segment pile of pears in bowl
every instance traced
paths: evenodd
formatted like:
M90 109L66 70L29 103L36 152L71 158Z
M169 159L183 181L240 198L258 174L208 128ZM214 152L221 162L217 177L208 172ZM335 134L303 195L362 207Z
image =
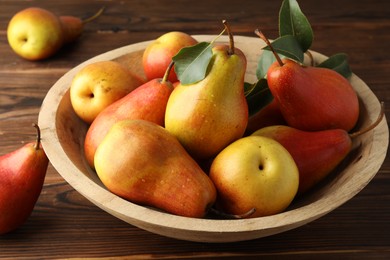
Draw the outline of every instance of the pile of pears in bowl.
M41 107L39 122L42 132L42 144L52 164L70 185L97 206L125 222L154 233L183 240L209 242L227 242L247 240L268 236L296 228L321 217L349 200L367 185L381 167L387 151L388 131L383 106L365 83L353 73L347 80L337 72L281 58L274 52L276 60L269 68L266 77L267 85L256 92L259 80L257 73L258 61L269 41L259 32L260 37L200 35L191 36L180 32L169 32L154 40L137 43L107 52L82 63L61 77L49 91ZM308 63L320 63L327 59L324 55L311 51Z

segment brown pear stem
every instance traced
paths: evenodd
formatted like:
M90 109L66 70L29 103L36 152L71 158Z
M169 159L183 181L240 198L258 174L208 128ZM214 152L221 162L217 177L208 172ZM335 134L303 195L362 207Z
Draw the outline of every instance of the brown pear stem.
M99 9L97 13L94 14L94 15L83 20L82 21L83 24L85 24L94 20L100 16L103 12L105 8L104 5L103 7Z
M214 213L225 218L232 219L241 219L246 218L255 213L256 209L254 208L251 209L247 212L246 213L237 215L238 214L230 214L222 212L214 208L209 209Z
M284 64L281 59L279 55L278 55L273 47L270 42L261 31L258 30L260 29L256 29L255 32L255 34L259 36L267 45L271 50L273 53L280 66L283 66Z
M384 102L381 102L381 107L380 114L379 114L377 119L371 125L364 129L357 131L353 133L349 134L350 138L352 139L356 137L364 134L370 131L376 127L382 120L384 116Z
M37 150L41 149L40 148L41 133L40 130L39 126L35 123L33 123L32 126L36 128L37 132L37 136L35 146L34 144L34 149Z
M229 55L233 55L234 53L234 40L232 32L231 33L230 27L226 20L223 20L222 22L224 25L229 37L229 46L228 53Z
M174 63L173 59L168 66L162 79L161 83L164 84L168 79L168 77L172 68L174 64Z

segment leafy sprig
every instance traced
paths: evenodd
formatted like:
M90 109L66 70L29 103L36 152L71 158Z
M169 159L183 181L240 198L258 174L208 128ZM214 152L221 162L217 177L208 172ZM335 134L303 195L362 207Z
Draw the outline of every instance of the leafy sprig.
M279 37L274 40L271 44L272 46L281 58L288 58L296 61L300 63L304 62L304 53L310 53L309 50L313 42L314 36L312 28L307 18L301 10L297 0L283 0L279 13ZM266 77L269 66L277 60L268 46L265 46L259 58L256 73L257 78L262 87L261 93L266 93L267 97L262 99L256 97L260 94L255 91L246 96L250 110L249 111L250 115L254 114L270 103L273 99L269 97L269 93L265 89L269 87L266 84ZM314 66L332 69L339 73L346 78L350 77L352 73L347 60L347 55L343 53L331 56L323 62L317 65L313 64ZM257 81L253 86L258 85Z
M300 8L297 0L283 0L279 13L279 37L275 39L271 44L281 58L288 58L296 61L300 63L304 63L304 56L306 52L311 55L309 50L314 40L314 36L312 28L307 18ZM212 57L212 48L215 40L226 31L226 23L224 29L212 42L201 42L193 46L184 48L172 58L175 64L175 71L181 84L187 85L203 80L207 75L208 67ZM247 100L250 116L256 113L270 103L273 99L272 95L269 90L266 78L267 72L272 63L276 61L275 55L270 50L268 46L265 46L259 58L256 71L257 82L244 84L245 95ZM340 53L332 56L320 64L313 63L310 65L334 70L347 78L351 76L352 72L347 61L348 57L345 53Z
M279 13L279 37L272 42L272 45L276 52L284 57L289 58L298 62L303 63L304 53L309 51L314 38L313 31L307 18L301 10L297 0L283 0ZM320 64L315 66L327 68L335 70L345 77L349 77L352 73L347 61L347 55L343 54L337 54ZM269 49L269 47L264 47L263 52L259 59L256 74L258 79L264 78L270 65L275 61L275 57Z

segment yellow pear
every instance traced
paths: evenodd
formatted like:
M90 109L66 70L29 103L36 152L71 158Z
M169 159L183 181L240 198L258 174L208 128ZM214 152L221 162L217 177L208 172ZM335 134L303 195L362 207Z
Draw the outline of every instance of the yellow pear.
M233 45L233 40L231 40L230 45L217 45L212 48L212 57L208 69L208 73L204 79L193 84L186 85L180 84L174 89L168 101L165 118L165 128L176 137L193 157L199 159L207 159L214 156L230 143L241 137L244 133L248 120L248 109L246 100L244 94L244 79L247 61L244 53Z
M242 215L254 209L255 211L249 217L258 217L271 215L279 213L286 209L296 196L299 184L299 172L296 164L289 152L279 143L271 138L259 136L250 136L239 139L227 147L213 160L210 171L210 177L214 183L218 193L216 205L217 209L228 214L238 215Z
M78 116L84 121L90 125L100 113L107 107L125 96L143 84L144 80L123 64L116 61L107 60L105 61L99 61L88 64L75 74L70 86L70 98L73 109Z
M53 55L62 47L64 39L63 40L62 26L61 22L56 15L49 11L41 8L31 7L20 11L13 16L8 25L7 30L7 38L10 46L18 55L28 60L39 60L47 58Z
M84 20L73 16L58 16L48 10L37 7L30 7L17 12L11 19L7 28L7 38L10 46L16 54L25 59L34 61L49 58L59 51L59 50L63 45L74 42L82 33L85 24L97 18L103 12L104 8L100 9L96 14Z

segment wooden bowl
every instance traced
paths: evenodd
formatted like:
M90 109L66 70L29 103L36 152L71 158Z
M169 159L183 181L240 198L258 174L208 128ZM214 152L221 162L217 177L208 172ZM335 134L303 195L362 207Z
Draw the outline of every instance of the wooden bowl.
M87 64L104 60L115 60L127 64L142 74L141 58L143 51L149 41L127 46L107 52L84 62L71 70L58 80L49 91L42 105L39 117L39 124L42 130L42 144L53 166L71 186L97 206L118 218L130 224L151 232L165 236L190 241L213 242L226 242L250 240L275 234L296 228L317 219L338 207L350 199L365 187L379 170L385 158L388 145L388 127L385 119L372 131L354 140L354 149L342 164L324 181L312 192L296 200L292 204L285 212L271 216L250 219L230 220L224 220L207 218L203 219L187 218L166 213L129 202L113 194L106 189L98 178L95 172L87 165L83 153L83 144L88 125L81 121L74 112L71 106L69 95L69 88L74 75ZM361 112L358 124L359 128L366 126L376 119L380 110L380 103L366 84L354 74L350 80L359 95L361 106ZM235 45L247 54L248 66L246 81L255 82L255 71L263 43L259 38L235 36ZM200 35L194 37L201 41L212 41L215 36ZM326 59L323 55L313 52L316 62ZM229 38L222 36L218 41L227 43Z

